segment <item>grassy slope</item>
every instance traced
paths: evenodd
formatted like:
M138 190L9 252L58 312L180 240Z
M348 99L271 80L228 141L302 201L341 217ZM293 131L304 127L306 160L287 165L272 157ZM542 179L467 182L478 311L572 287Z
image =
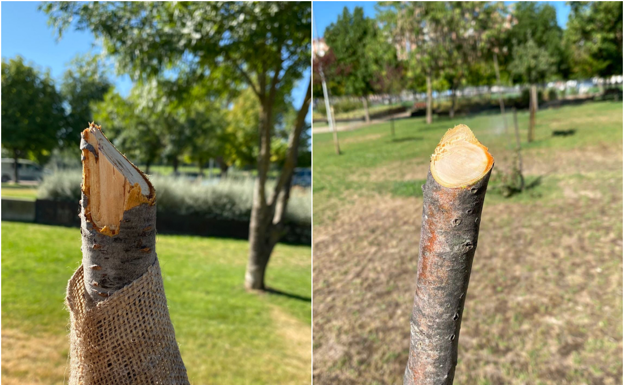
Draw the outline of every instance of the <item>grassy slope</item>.
M309 350L310 301L275 295L260 295L247 293L242 286L247 253L247 243L242 241L181 236L158 236L157 244L170 311L183 356L192 384L219 383L254 384L267 383L290 383L309 378L309 358L294 348L282 329L286 328L302 346L307 341ZM67 333L68 315L63 306L66 282L81 262L79 229L2 222L2 310L3 332L16 330L23 335L50 340ZM305 298L310 298L310 248L278 245L272 259L268 272L267 282L271 287ZM17 363L5 362L12 354L3 347L3 377L28 377L28 373L23 370L7 371ZM50 378L40 378L45 383L62 382L62 371L51 372Z
M505 132L501 116L497 114L481 114L473 117L439 118L427 127L422 117L395 121L396 137L392 139L389 122L358 130L339 133L340 145L343 155L335 156L331 134L314 134L314 153L313 193L314 197L314 224L332 218L332 212L349 201L354 194L361 195L389 192L399 195L419 194L420 184L426 177L426 170L419 178L407 179L398 177L393 183L372 181L370 177L375 168L391 165L403 166L407 163L415 166L428 164L431 153L446 130L460 123L468 125L480 141L489 148L498 164L507 157L513 142ZM517 113L524 158L551 149L571 149L613 142L622 142L622 130L621 103L605 102L540 111L537 116L536 140L530 144L526 142L529 116L527 112ZM552 130L577 130L575 134L567 137L552 137ZM513 120L511 114L507 114L507 124L511 134ZM594 129L599 122L601 130Z

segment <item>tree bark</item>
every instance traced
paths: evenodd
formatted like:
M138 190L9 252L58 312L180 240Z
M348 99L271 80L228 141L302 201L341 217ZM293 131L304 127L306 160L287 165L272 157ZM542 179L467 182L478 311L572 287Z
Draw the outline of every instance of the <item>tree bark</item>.
M271 254L276 244L284 233L284 215L289 201L292 176L297 160L299 142L311 100L311 83L310 83L302 105L298 112L293 130L290 134L286 160L276 184L270 200L266 200L266 178L270 160L271 122L270 118L272 102L263 103L263 112L261 112L261 136L260 151L258 157L258 177L255 184L254 193L254 199L250 224L250 252L245 277L245 288L255 290L265 290L265 275Z
M479 143L466 126L460 125L445 135L433 155L426 183L423 187L423 209L419 259L413 310L411 320L411 334L409 358L404 376L404 384L415 385L429 385L452 384L455 371L460 328L473 259L477 244L482 208L493 161L486 148ZM445 157L455 159L436 169L436 164L445 162ZM470 158L479 151L483 151L484 157ZM456 165L457 170L449 169L451 164Z
M19 183L19 175L18 168L19 164L18 160L19 156L19 150L14 149L13 151L14 169L14 183L17 184Z
M495 72L497 81L497 85L499 89L498 96L501 113L503 119L503 123L506 134L508 130L507 127L505 114L505 110L504 101L502 95L502 89L501 85L499 67L497 55L498 54L494 53L494 60Z
M530 143L534 141L535 136L534 132L535 128L535 118L537 101L536 100L536 92L534 92L535 85L531 85L530 94L530 104L529 102L530 117L528 135L528 142Z
M364 96L366 97L363 97L363 101L365 112L365 119L366 123L370 123L370 118L368 102L368 96Z
M431 72L427 73L426 81L427 87L427 102L426 119L426 123L431 125L432 121L432 85Z

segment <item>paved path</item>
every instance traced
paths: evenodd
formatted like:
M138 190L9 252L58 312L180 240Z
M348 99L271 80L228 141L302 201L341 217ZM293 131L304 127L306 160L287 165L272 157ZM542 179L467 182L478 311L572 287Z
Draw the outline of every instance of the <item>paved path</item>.
M349 122L338 123L336 126L337 131L350 131L355 130L375 124L382 123L388 121L393 118L396 119L401 118L405 118L410 116L411 112L410 110L404 112L382 118L372 120L368 123L363 121ZM315 128L313 123L312 133L315 134L326 133L330 133L331 131L330 127L326 125L320 126L322 127Z

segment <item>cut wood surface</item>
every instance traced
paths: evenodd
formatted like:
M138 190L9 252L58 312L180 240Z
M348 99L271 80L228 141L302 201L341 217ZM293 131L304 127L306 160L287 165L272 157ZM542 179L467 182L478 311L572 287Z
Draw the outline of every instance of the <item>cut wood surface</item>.
M114 147L104 135L99 126L92 124L82 132L81 146L83 163L82 208L81 224L83 261L86 288L92 300L96 303L105 299L115 292L143 275L156 259L155 245L156 201L155 190L145 175L121 154Z
M457 352L460 328L473 259L476 250L480 220L488 181L494 161L487 149L474 136L466 125L458 125L446 133L436 148L431 160L427 181L423 188L423 211L419 260L411 325L411 336L409 358L404 377L404 384L417 385L432 384L452 384L457 362Z

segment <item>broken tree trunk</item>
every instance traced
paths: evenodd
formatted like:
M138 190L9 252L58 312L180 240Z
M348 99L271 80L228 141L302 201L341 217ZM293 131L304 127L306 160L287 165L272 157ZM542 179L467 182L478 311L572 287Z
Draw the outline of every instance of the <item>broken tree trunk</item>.
M70 384L188 384L186 370L182 361L169 315L159 264L155 250L156 198L155 190L145 175L116 150L96 125L92 124L82 134L81 144L83 168L82 197L81 204L82 264L68 284L67 301L71 319L71 365Z
M487 186L494 160L486 148L480 144L466 125L459 125L446 133L432 155L427 181L423 188L423 215L416 287L411 324L411 337L409 357L404 376L404 384L415 385L436 384L452 384L456 365L459 333L474 254L476 249L481 213Z

